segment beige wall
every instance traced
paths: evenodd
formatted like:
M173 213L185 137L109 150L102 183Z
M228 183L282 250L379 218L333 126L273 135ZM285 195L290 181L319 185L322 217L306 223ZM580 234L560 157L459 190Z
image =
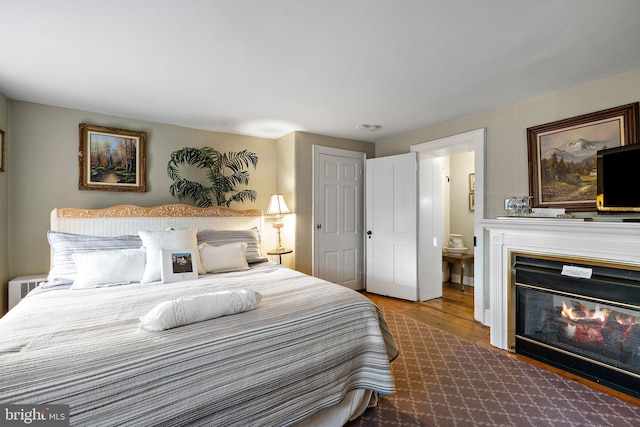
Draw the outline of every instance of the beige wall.
M297 210L295 195L296 184L295 181L295 157L293 154L295 151L295 131L276 140L276 156L277 160L276 187L273 193L280 193L284 196L285 202L293 214L284 216L282 219L284 226L281 230L281 236L282 244L285 248L294 250L292 254L283 255L281 259L282 263L290 268L295 268L298 251L296 247L295 237ZM265 232L276 236L276 230L271 227L276 218L266 218L265 222L266 228ZM276 246L274 242L274 245L266 248L268 250ZM278 262L278 257L273 260Z
M256 203L235 204L233 208L247 209L251 208L266 209L270 195L276 187L276 148L273 140L191 129L182 127L24 102L10 101L9 113L11 133L9 209L8 220L10 227L8 240L9 254L9 273L10 277L49 271L49 250L46 238L51 210L56 207L98 208L120 204L133 204L147 206L176 202L169 193L170 180L165 171L171 152L186 146L202 147L210 146L222 152L246 150L255 152L259 158L256 170L250 169L249 188L257 191L258 197ZM92 191L78 191L78 176L79 122L147 132L147 193ZM0 173L0 198L3 197L2 181L5 177ZM0 254L0 269L3 256L4 246Z
M474 172L474 162L475 156L473 152L467 152L450 156L450 212L449 233L462 234L464 246L468 248L473 248L474 222L474 212L469 209L469 174Z
M7 161L5 164L5 172L0 173L0 270L0 316L7 308L7 291L6 284L10 278L9 263L9 255L8 250L9 246L8 237L8 209L9 191L8 184L9 182L7 169L9 166ZM8 100L4 95L0 94L0 129L5 131L5 161L9 150L10 133L8 126Z
M630 72L538 98L497 109L478 113L432 126L377 143L375 154L378 157L408 152L411 145L449 136L486 127L485 180L485 218L491 218L504 214L503 199L514 194L528 194L528 165L526 135L526 128L533 126L630 103L640 101L640 68Z

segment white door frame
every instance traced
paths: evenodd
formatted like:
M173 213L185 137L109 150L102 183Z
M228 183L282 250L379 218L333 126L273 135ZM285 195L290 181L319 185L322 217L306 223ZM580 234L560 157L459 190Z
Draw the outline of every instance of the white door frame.
M484 264L484 229L478 222L484 218L485 212L484 204L485 158L485 128L443 138L417 144L411 146L409 151L416 151L434 157L442 157L464 152L475 151L475 162L474 166L475 180L474 235L475 240L474 281L474 316L477 321L490 326L489 287L485 289ZM440 265L442 260L437 260Z
M312 237L312 275L316 277L318 273L319 257L317 235L315 227L318 222L319 213L317 211L319 204L317 197L319 197L319 192L317 187L318 181L316 174L317 162L320 154L360 159L363 159L363 172L366 159L366 153L355 151L315 145L312 146L313 151L312 172L313 179L312 212L312 224L313 228ZM364 235L364 210L363 208L362 217L360 222L362 230L360 234ZM364 273L365 260L364 249L364 240L362 246L363 255L361 268ZM365 284L363 272L363 285ZM361 196L364 197L364 190Z

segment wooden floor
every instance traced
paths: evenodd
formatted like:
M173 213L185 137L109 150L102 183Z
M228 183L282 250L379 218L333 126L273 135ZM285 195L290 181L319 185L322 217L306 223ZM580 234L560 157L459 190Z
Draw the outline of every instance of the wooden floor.
M489 328L474 320L474 313L473 304L474 298L473 287L465 286L462 292L459 284L445 283L443 287L443 297L437 299L421 302L414 302L392 298L364 292L363 293L380 307L402 314L429 325L443 330L479 345L486 347L492 350L501 352L510 357L518 359L566 377L640 407L640 399L629 396L596 383L566 372L529 358L499 349L490 345Z

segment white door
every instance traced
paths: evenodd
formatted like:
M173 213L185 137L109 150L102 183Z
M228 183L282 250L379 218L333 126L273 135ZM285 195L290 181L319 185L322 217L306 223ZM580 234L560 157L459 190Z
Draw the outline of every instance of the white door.
M363 244L364 164L364 153L318 147L314 154L315 158L314 162L316 187L314 217L316 226L315 237L314 276L357 290L363 289L363 267L364 263Z
M443 279L442 264L443 218L443 210L435 207L441 207L443 195L443 159L431 157L422 153L418 153L419 189L418 193L419 207L418 231L419 277L419 299L423 301L442 297L442 283Z
M418 300L417 225L417 153L405 154L366 160L366 249L367 291L378 294L414 301Z

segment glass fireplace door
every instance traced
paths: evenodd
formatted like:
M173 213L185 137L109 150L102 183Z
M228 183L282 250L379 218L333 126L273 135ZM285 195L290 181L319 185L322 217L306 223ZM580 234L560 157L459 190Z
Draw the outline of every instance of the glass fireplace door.
M522 257L516 257L514 289L514 311L515 352L519 353L635 396L640 398L640 271L598 266L580 265L563 260ZM586 269L589 277L577 277L567 274L568 269Z
M575 296L564 296L517 285L517 302L516 337L528 340L586 359L634 374L640 375L640 312Z

